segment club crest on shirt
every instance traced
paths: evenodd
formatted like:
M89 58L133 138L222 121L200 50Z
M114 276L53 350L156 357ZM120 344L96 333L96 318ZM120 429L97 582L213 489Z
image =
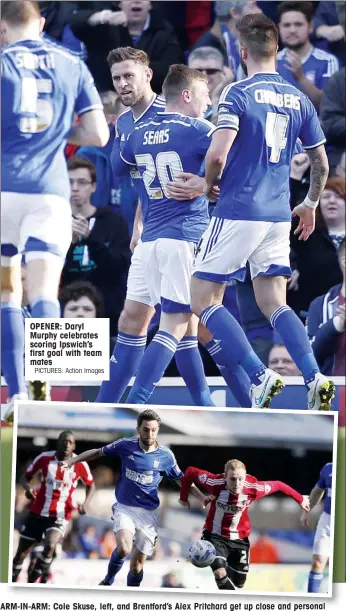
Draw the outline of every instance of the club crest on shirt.
M205 483L207 480L207 475L205 474L199 474L198 477L199 482L201 483Z
M265 493L268 494L269 494L271 490L271 486L269 484L265 484Z
M154 460L153 462L153 466L154 468L158 468L159 464L160 461L158 460Z
M306 78L310 80L313 84L315 81L315 75L316 75L315 71L309 71L305 73Z

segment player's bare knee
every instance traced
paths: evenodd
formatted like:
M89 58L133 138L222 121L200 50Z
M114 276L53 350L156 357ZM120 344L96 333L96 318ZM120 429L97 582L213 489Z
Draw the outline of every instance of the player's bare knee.
M223 579L227 575L226 568L222 567L215 570L214 571L214 576L216 581Z
M131 553L132 549L132 543L131 543L124 541L117 545L117 549L119 556L123 557L124 558L128 556Z
M148 326L153 315L154 309L150 306L130 301L132 302L126 302L123 310L120 316L118 326L120 332L127 333L133 335L145 335L147 332Z

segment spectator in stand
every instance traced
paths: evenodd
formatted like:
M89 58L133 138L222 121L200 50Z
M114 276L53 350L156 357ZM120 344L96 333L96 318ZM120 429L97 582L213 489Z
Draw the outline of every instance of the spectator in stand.
M314 37L316 40L316 46L326 50L337 56L341 65L345 64L346 45L345 40L345 22L339 20L339 18L336 5L345 4L344 2L336 2L328 0L319 2L314 17Z
M104 308L102 294L89 282L83 281L76 281L60 289L59 296L59 300L62 312L62 318L100 318L103 316Z
M83 532L79 537L79 541L84 558L90 559L99 558L100 546L96 532L96 527L92 524L88 524Z
M193 49L200 47L210 46L219 50L224 57L225 65L229 66L234 74L236 81L245 76L241 67L238 37L238 32L236 29L236 22L244 16L248 14L260 13L261 11L256 2L252 0L237 0L233 1L225 0L215 2L215 11L216 17L215 22L211 29L203 34L194 45Z
M280 562L280 558L277 549L276 545L268 538L264 532L260 532L256 542L251 544L251 562L255 564L275 564Z
M337 250L345 235L345 178L334 177L328 179L320 201L316 216L316 229L306 242L299 240L292 232L291 239L291 246L295 255L296 269L298 273L295 290L289 290L289 302L298 314L308 311L310 304L315 298L328 292L331 287L342 282L342 276L338 262Z
M336 176L341 178L345 178L345 163L346 155L345 150L342 155L338 164L337 165L335 170L335 174Z
M292 359L286 348L285 344L279 343L281 344L274 344L271 349L269 353L268 366L282 376L301 376L301 373ZM253 553L251 550L251 554Z
M335 173L335 167L339 160L345 148L346 128L346 120L345 116L346 110L346 99L345 86L346 70L345 67L336 72L329 80L323 93L320 109L320 117L323 130L327 139L328 147L328 156L330 163L332 173Z
M65 47L71 52L77 55L82 59L85 59L85 49L83 44L73 33L70 27L69 22L73 13L76 9L76 2L44 1L38 1L41 16L45 18L44 29L44 36L53 41L59 43Z
M116 547L116 541L114 533L112 528L105 528L100 538L100 554L101 558L105 559L109 559L113 551Z
M310 39L313 29L313 2L298 1L292 2L281 2L278 7L279 23L278 25L281 41L284 46L283 50L278 53L277 64L277 70L282 77L302 91L310 98L317 109L320 104L323 91L329 79L339 66L337 58L331 54L316 48L311 44Z
M338 256L339 264L343 279L342 283L332 287L327 294L319 297L311 303L308 313L307 323L308 333L311 340L315 356L322 372L328 375L345 376L346 366L345 356L346 352L346 318L345 314L346 292L346 240L344 239L340 245L338 251Z
M171 25L166 21L161 19L152 8L150 0L121 0L118 4L119 10L80 10L72 16L70 21L71 29L78 38L85 43L88 55L87 64L94 77L97 88L101 91L113 89L112 79L107 62L108 53L115 48L130 46L146 51L150 59L150 67L153 71L152 88L157 93L161 92L163 81L171 64L180 63L183 57L179 42Z
M67 254L62 274L62 287L76 280L82 280L89 281L97 287L103 296L105 307L105 316L110 319L110 331L112 337L116 334L118 318L122 309L125 297L127 276L131 254L129 247L129 238L126 220L121 214L106 206L95 208L91 203L91 195L96 187L96 170L94 164L83 158L75 156L68 159L68 167L71 185L72 229L72 243Z
M188 59L188 67L199 71L206 75L208 82L209 93L213 103L213 105L208 108L205 118L212 121L213 108L218 104L219 97L224 87L234 81L234 75L232 71L224 62L224 56L220 51L213 47L198 47L191 52Z

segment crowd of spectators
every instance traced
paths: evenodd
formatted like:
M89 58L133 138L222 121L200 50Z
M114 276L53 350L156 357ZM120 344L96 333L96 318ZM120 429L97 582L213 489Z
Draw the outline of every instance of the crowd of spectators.
M308 96L317 109L327 140L330 174L318 212L316 230L307 242L298 241L292 230L291 250L292 276L288 284L288 302L307 324L323 373L330 374L343 370L340 364L340 346L345 344L345 283L343 271L345 241L345 105L345 5L341 2L256 2L252 0L153 2L146 0L94 1L96 2L38 2L46 19L44 35L79 55L89 66L102 97L111 138L105 148L67 146L66 152L72 190L73 238L62 274L60 298L63 316L105 316L110 318L110 337L116 338L118 319L125 299L127 275L131 257L130 240L137 201L130 177L119 179L112 174L110 160L117 118L124 108L113 89L106 55L115 47L130 45L148 52L153 73L152 88L159 94L170 64L183 62L207 74L212 102L207 118L215 122L219 96L225 85L245 77L240 61L236 21L244 15L262 11L277 22L280 36L280 46L277 68L279 73ZM266 362L278 362L280 370L290 376L298 373L287 361L288 356L279 337L275 337L269 324L256 306L251 282L248 278L244 285L228 288L235 315L239 298L248 305L241 313L241 321L255 349ZM309 161L305 152L293 157L291 169L291 207L303 200L309 185ZM328 328L328 354L320 352L318 337ZM203 352L207 375L219 374L207 353ZM170 366L169 375L178 373Z

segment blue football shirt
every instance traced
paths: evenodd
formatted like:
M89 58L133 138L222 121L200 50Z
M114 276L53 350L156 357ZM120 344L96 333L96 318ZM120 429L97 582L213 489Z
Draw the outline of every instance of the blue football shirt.
M7 46L2 53L1 95L2 149L2 190L6 192L46 194L59 195L69 200L70 188L64 150L65 144L73 122L74 112L79 116L91 110L104 108L96 89L90 72L82 61L61 48L43 40L26 40Z
M145 192L142 198L142 207L144 226L142 242L155 240L159 238L168 238L193 242L197 243L209 222L208 208L206 198L202 195L187 201L178 201L171 198L166 188L167 182L173 180L179 180L176 176L178 172L188 172L196 175L200 172L205 156L210 144L214 126L204 119L194 118L174 112L161 112L153 118L136 125L127 140L121 153L121 158L125 163L137 167L145 187ZM123 166L125 172L127 167Z
M229 152L221 180L220 197L214 211L214 216L229 219L252 220L274 222L291 221L289 179L291 158L295 151L297 139L300 139L304 149L314 148L326 141L314 106L306 96L276 73L257 73L251 77L227 86L222 93L219 100L217 129L229 128L238 131L237 136Z
M151 510L155 509L159 506L158 487L165 474L170 480L180 479L184 476L177 463L174 455L169 449L159 444L155 451L146 452L140 447L138 437L128 439L121 439L103 447L102 452L106 457L118 456L121 460L121 471L116 487L115 493L118 502L133 507L139 507Z
M339 63L337 58L332 54L317 48L313 47L311 51L308 55L302 62L302 66L304 74L316 87L323 90L332 74L339 69ZM288 82L300 89L300 85L291 70L286 67L286 62L285 57L287 52L287 48L285 48L277 54L277 69L279 74Z
M317 483L317 487L325 491L324 502L324 512L331 515L331 509L332 487L332 463L327 463L322 469L320 473L319 479Z

